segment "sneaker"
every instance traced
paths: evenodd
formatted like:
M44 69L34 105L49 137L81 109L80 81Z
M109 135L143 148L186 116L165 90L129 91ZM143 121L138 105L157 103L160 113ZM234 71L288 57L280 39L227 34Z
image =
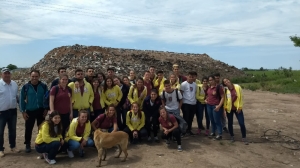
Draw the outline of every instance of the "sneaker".
M72 151L67 150L67 151L69 158L74 158L74 155Z
M52 160L47 159L46 162L47 160L48 164L52 165L56 163L56 161L54 159Z
M28 153L32 152L31 151L31 147L30 144L26 144L25 152Z
M249 145L249 144L246 138L242 138L242 142L243 141L245 145Z
M21 151L15 147L16 148L11 148L11 152L15 153L19 153Z
M161 142L160 141L158 137L154 137L154 141L157 143Z
M189 135L192 136L196 136L194 135L196 134L191 131L189 131Z
M221 140L222 139L222 135L217 135L215 138L215 140Z
M178 150L180 153L182 150L181 145L178 145L177 151Z
M4 151L0 151L0 157L4 157L5 156Z
M205 132L205 136L208 136L209 134L209 130L206 130Z
M200 135L201 133L201 129L198 129L197 131L197 135Z
M234 143L235 141L234 136L231 136L230 141L231 139L231 143Z
M215 136L215 133L212 133L208 136L213 137Z
M150 135L147 140L150 142L151 140L152 142L152 139Z
M223 132L228 133L228 131L227 127L223 127Z
M167 146L171 145L170 144L170 141L168 140L165 141Z

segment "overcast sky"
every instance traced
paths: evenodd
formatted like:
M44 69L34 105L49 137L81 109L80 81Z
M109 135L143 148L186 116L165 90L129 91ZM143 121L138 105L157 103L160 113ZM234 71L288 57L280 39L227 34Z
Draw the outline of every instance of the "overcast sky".
M300 47L294 47L288 36L300 34L300 0L209 0L185 0L108 0L86 1L80 0L41 0L0 0L0 67L6 66L11 63L21 67L29 67L43 58L45 54L55 47L78 44L121 48L144 49L191 53L205 53L213 58L238 67L258 68L262 67L266 68L291 67L295 69L300 69Z

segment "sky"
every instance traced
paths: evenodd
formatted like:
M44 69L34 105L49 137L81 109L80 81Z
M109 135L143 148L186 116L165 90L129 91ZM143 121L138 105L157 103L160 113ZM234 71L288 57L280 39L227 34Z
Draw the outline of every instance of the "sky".
M163 0L112 0L84 0L0 0L0 68L12 64L22 67L30 67L41 59L51 50L56 47L74 45L74 44L122 48L179 52L184 53L205 53L214 59L221 61L239 68L262 68L275 69L281 67L291 67L300 71L300 47L294 47L288 36L298 34L300 37L300 0L294 0L205 0Z

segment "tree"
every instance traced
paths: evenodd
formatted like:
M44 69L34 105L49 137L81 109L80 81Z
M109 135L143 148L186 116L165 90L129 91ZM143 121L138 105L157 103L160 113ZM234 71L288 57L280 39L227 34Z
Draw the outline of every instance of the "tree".
M265 69L262 67L258 70L263 71Z
M8 67L6 68L10 68L8 69L12 70L19 68L15 65L11 64L10 64L6 66Z
M291 41L295 42L294 43L295 48L296 47L300 47L300 37L297 37L295 34L294 36L290 36Z

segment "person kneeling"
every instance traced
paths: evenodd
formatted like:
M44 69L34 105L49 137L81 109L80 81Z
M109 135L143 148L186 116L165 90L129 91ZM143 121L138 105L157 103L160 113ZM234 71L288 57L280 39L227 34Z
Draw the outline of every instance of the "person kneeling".
M166 144L169 146L171 138L173 137L176 139L178 147L178 151L182 151L181 144L181 135L180 137L181 132L177 121L173 114L168 114L165 108L166 107L161 106L160 109L160 114L159 121L163 129L162 138L166 140Z
M129 136L130 137L130 141L134 144L138 143L136 142L143 140L140 138L148 136L147 135L147 130L144 128L145 124L145 117L144 112L141 111L140 112L138 103L134 102L131 106L132 106L132 110L127 112L126 120L126 124L127 126L124 130Z
M99 129L100 128L102 132L116 132L118 129L116 113L116 109L115 109L114 105L109 105L105 113L104 114L100 114L92 123L92 126L93 130Z
M50 164L54 164L56 163L55 158L59 150L63 145L64 141L61 134L62 132L62 128L61 119L59 114L56 110L49 115L49 120L43 122L39 127L38 135L37 136L35 142L35 148L37 152L42 154L45 161L49 163Z
M71 124L70 125L65 139L68 144L68 150L67 148L68 156L71 158L75 157L74 156L73 151L77 149L79 150L79 154L81 158L82 157L84 156L84 147L90 147L94 146L94 144L93 140L89 137L91 130L91 125L89 120L88 119L88 113L86 110L82 110L80 111L79 112L79 117L72 120Z

